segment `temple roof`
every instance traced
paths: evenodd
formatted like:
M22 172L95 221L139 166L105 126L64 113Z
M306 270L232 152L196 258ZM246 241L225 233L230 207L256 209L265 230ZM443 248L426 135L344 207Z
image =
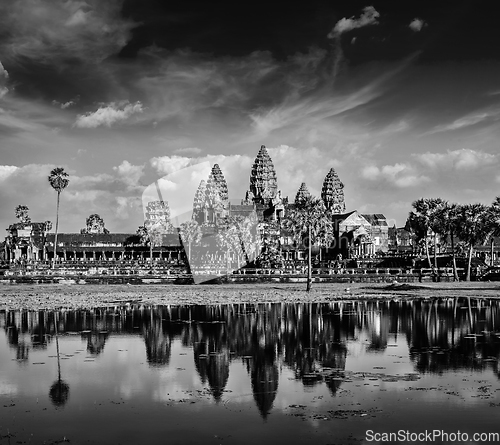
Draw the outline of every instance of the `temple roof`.
M386 219L386 217L382 214L362 214L363 217L373 226L388 226Z
M94 244L98 243L105 244L116 244L120 245L135 244L141 244L140 236L134 233L125 233L91 234L69 233L58 233L58 244L62 243L66 246L78 246L84 244ZM162 244L165 245L180 245L179 235L177 233L173 234L164 234ZM54 243L55 234L47 234L47 243Z

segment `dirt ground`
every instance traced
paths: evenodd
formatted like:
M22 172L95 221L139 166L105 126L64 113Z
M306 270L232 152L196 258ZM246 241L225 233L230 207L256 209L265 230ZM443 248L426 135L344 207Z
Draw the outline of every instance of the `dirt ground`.
M126 304L162 305L253 303L282 302L289 303L326 302L364 298L431 298L435 297L448 298L463 296L489 298L500 298L500 283L477 282L459 283L394 284L313 284L311 292L307 293L305 289L305 283L295 284L243 284L221 285L87 285L70 284L30 285L4 284L0 286L0 310L16 310L20 309L35 310L62 308L73 309L112 306Z

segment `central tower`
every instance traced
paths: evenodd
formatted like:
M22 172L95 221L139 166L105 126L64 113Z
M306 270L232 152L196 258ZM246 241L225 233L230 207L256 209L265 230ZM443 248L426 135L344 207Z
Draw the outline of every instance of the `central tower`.
M278 191L277 178L276 172L272 161L264 145L262 145L253 164L250 177L250 192L246 195L256 203L269 205L276 196Z

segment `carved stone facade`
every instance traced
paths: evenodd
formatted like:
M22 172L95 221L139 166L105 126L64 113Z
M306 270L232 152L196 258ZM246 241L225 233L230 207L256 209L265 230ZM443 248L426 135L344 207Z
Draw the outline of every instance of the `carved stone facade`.
M346 208L345 204L344 195L343 188L344 190L344 184L340 180L335 170L332 167L324 179L321 195L327 209L331 209L332 213L336 214L340 214L344 213Z

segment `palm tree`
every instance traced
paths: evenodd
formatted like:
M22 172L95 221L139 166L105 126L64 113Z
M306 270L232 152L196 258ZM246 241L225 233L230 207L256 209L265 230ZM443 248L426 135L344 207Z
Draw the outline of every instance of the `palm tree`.
M192 259L191 258L191 247L193 243L196 244L201 240L202 234L201 229L199 225L196 220L192 219L181 224L180 229L182 240L188 244L188 260Z
M490 253L491 259L490 266L494 266L494 242L495 244L494 236L500 236L500 197L496 197L492 204L489 208L489 216L491 227L490 249Z
M55 268L57 245L58 226L59 220L59 215L60 193L68 186L69 182L68 178L69 176L64 170L64 168L58 167L53 169L48 177L48 180L51 186L57 193L57 202L56 221L54 243L54 247L53 268Z
M444 205L444 201L440 198L422 198L413 202L412 205L416 212L410 212L408 220L410 226L412 230L418 237L424 241L425 251L429 266L433 270L433 274L436 274L437 264L437 257L436 253L437 241L437 233L435 229L439 226L439 209ZM432 232L434 243L434 266L431 262L428 241L429 232Z
M458 231L457 234L460 239L465 242L468 248L468 263L466 277L466 281L470 281L471 273L471 264L474 246L484 243L491 232L491 225L489 217L488 207L482 204L468 204L460 206L458 211L457 226Z
M445 240L450 239L451 245L454 281L459 281L456 262L455 236L457 231L457 222L459 207L457 204L451 204L447 202L443 202L443 204L439 209L435 216L435 231Z
M308 251L308 269L307 286L306 290L310 292L312 280L312 244L319 246L326 246L330 245L334 238L334 230L331 215L327 210L322 199L308 197L295 205L295 208L288 210L283 221L283 225L286 231L290 232L297 243L301 244L307 233Z

